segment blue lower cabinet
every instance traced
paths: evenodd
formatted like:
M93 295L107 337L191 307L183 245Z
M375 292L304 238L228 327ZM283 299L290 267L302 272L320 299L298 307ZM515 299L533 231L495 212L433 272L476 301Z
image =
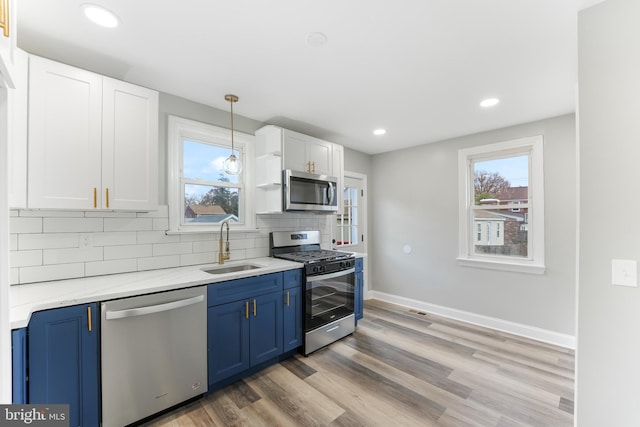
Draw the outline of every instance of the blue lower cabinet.
M100 416L99 383L99 347L98 308L96 303L43 311L34 313L29 323L27 340L29 377L28 404L69 404L70 414L69 426L99 426Z
M243 372L250 368L278 357L283 353L283 307L282 272L250 279L256 286L257 295L246 297L251 284L246 278L235 281L240 285L236 288L239 296L244 298L229 302L226 302L233 297L233 282L226 282L210 285L210 289L216 286L221 287L209 293L225 303L217 304L216 298L209 298L208 319L208 350L209 384L213 385ZM275 282L280 289L275 292L270 291Z
M253 311L250 317L250 356L251 366L261 363L278 356L283 352L283 331L282 327L283 321L282 292L275 293L264 295L252 299L251 303Z
M209 384L213 384L221 380L246 370L250 367L250 357L249 300L245 301L237 301L208 308L207 330L208 342L208 378Z
M354 302L354 308L356 324L357 326L357 321L363 318L363 308L364 310L363 301L364 284L363 275L363 258L357 258L355 264L355 279Z
M284 345L284 352L291 351L303 345L303 308L302 275L302 270L289 270L284 273L284 298L283 321Z
M27 331L25 327L20 329L12 330L12 403L17 404L27 404L27 389L26 385L27 375L26 343Z

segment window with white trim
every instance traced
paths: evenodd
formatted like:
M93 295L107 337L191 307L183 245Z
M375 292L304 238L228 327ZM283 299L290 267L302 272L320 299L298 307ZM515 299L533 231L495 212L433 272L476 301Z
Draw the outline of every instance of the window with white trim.
M544 270L544 215L543 142L542 135L459 150L459 250L458 259L461 265L486 268L542 274Z
M234 152L244 165L241 173L237 175L228 175L223 170L222 163L231 153L231 130L175 116L168 116L168 192L170 232L196 232L217 231L222 221L227 221L235 228L249 229L255 227L252 184L253 154L254 136L234 131Z

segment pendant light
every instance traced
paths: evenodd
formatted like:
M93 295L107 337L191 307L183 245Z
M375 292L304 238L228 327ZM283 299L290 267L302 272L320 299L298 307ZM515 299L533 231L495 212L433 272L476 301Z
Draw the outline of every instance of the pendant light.
M231 104L231 153L229 157L224 160L223 164L223 168L224 172L230 175L236 175L240 173L242 169L241 161L234 153L234 133L233 110L233 103L237 102L239 98L236 95L228 94L223 98Z

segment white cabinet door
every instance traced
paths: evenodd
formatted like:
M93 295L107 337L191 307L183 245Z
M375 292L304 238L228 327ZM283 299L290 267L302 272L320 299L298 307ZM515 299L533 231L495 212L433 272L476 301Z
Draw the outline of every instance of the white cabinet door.
M101 147L102 79L99 75L38 57L30 56L29 98L28 191L28 206L34 208L89 209L100 206L101 170Z
M158 98L157 92L35 56L30 56L29 85L28 208L76 209L153 210L157 208L158 181Z
M332 165L333 161L332 146L334 144L313 138L306 146L307 158L311 163L311 173L323 175L333 175L333 169Z
M8 150L9 208L27 208L27 135L28 83L28 53L16 48L13 63L15 89L8 91L8 122L7 126L8 136Z
M304 171L309 172L308 161L306 155L306 145L311 139L311 137L292 131L284 129L286 130L282 130L283 134L283 154L284 168L299 171Z
M332 144L328 142L309 136L288 130L283 130L284 150L283 156L285 169L292 169L292 170L318 174L331 175L332 169Z
M337 198L338 196L337 204L338 212L343 212L344 202L344 189L345 185L344 174L344 147L340 145L334 144L333 149L332 175L337 177Z
M102 192L103 208L110 209L139 210L152 210L157 208L158 176L158 92L110 78L104 77L103 82L102 158Z

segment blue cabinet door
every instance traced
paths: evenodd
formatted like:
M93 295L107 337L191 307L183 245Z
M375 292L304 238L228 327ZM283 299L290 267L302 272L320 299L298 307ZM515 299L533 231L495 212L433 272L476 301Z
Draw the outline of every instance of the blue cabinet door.
M249 324L252 313L249 301L237 301L208 308L208 325L207 329L208 343L208 378L209 384L213 384L221 380L241 372L250 367L250 356L249 352L250 336Z
M22 328L20 329L12 330L12 403L17 404L27 404L27 391L26 382L27 376L26 371L27 367L26 352L26 328Z
M250 320L250 362L251 366L268 360L281 354L283 350L283 330L282 326L283 318L282 292L275 292L270 294L259 296L250 301L252 311Z
M284 290L283 330L284 336L284 352L292 350L301 346L303 342L303 335L302 331L303 327L303 304L301 284L296 287L292 287Z
M354 308L356 325L357 325L357 321L363 318L363 293L364 289L363 272L363 258L357 258L355 265L355 279L354 302Z
M99 426L99 372L97 303L43 311L34 313L28 327L28 356L29 378L28 403L69 404L70 410L70 426Z

